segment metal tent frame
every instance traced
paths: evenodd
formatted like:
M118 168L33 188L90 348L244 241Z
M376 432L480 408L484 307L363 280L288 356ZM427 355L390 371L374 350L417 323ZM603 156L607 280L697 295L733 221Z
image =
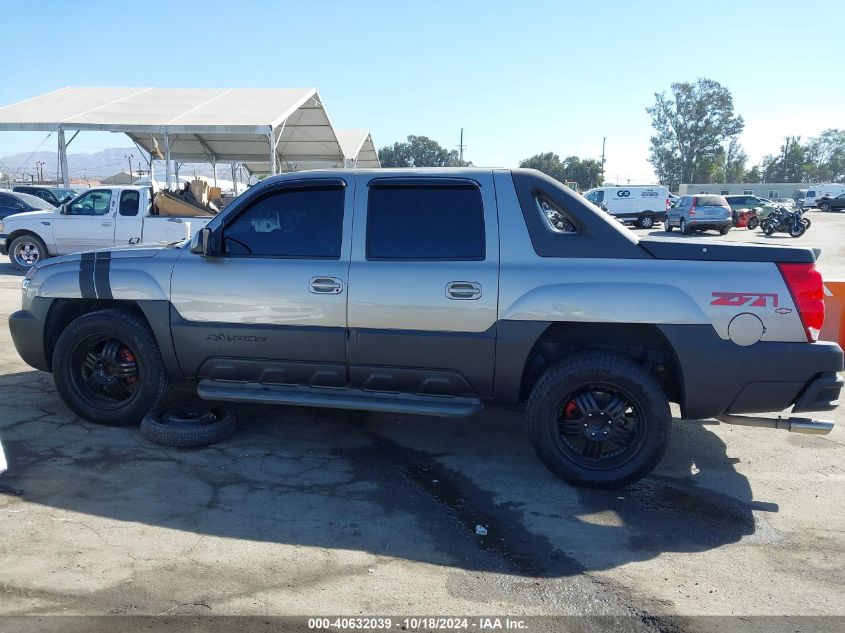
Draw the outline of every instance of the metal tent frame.
M216 163L231 163L233 172L237 163L259 162L267 164L269 174L278 173L278 166L284 163L299 162L337 163L343 161L344 154L316 88L217 89L84 87L69 87L0 108L0 131L48 131L57 133L59 161L64 187L70 187L66 149L81 131L103 131L125 133L141 149L153 156L161 155L166 165L166 184L170 187L174 162L210 162L216 171ZM66 142L65 132L73 132L73 136Z

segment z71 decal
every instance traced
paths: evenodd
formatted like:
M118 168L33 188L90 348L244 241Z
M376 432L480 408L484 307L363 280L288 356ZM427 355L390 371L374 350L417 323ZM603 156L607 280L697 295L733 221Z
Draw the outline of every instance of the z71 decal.
M747 293L725 292L712 292L712 298L711 305L718 306L745 307L778 307L778 294L774 293Z

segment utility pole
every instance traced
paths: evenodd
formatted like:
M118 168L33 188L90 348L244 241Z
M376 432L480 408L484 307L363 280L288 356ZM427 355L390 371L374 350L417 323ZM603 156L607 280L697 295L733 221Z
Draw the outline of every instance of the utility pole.
M127 159L129 167L130 184L134 181L131 161L134 157L135 156L131 154L129 155L125 155L126 160Z
M601 160L601 178L598 184L600 186L604 185L605 175L605 163L606 159L605 152L606 141L606 137L603 137L602 149Z
M790 141L790 137L788 135L785 139L784 151L783 162L783 177L782 182L786 182L787 178L788 162L788 150Z
M459 165L463 167L464 161L464 152L465 146L463 141L464 135L464 129L463 126L460 130L460 142L458 147L459 149Z

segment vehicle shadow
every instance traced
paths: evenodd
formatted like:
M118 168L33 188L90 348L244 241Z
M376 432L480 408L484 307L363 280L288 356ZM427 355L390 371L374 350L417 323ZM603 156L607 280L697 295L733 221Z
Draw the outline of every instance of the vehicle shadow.
M655 474L622 491L598 491L570 487L553 476L537 461L526 435L521 411L493 411L459 420L312 409L233 406L241 428L231 439L205 449L179 450L153 445L140 436L137 428L99 426L74 418L55 394L50 375L34 371L0 376L0 398L17 406L7 409L0 420L0 433L10 465L4 482L23 489L26 502L110 519L237 539L359 551L440 565L537 577L563 577L653 558L664 552L699 552L732 543L755 532L754 510L778 510L776 506L755 502L748 480L736 471L722 441L702 424L677 421L670 451Z
M25 273L19 270L12 265L8 258L4 256L0 256L0 275L10 275L22 277Z

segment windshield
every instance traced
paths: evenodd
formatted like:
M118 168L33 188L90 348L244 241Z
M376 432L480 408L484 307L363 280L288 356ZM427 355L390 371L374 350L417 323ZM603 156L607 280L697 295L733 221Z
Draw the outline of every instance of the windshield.
M48 202L36 196L23 193L15 193L14 195L20 200L32 208L42 210L51 210L55 208L55 206Z

